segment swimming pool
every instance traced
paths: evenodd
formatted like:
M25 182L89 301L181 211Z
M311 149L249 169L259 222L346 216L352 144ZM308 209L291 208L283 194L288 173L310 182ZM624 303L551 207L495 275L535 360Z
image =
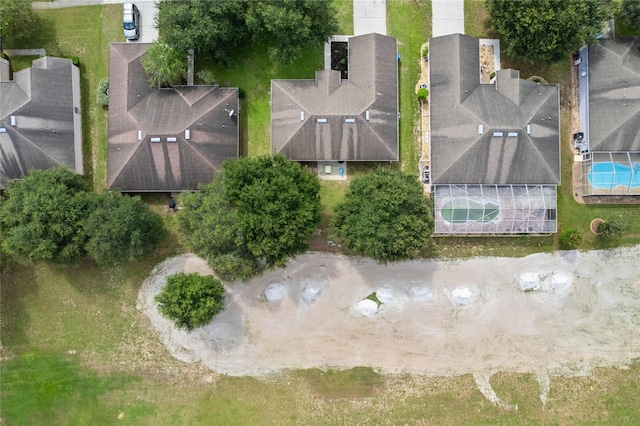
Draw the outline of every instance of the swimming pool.
M487 223L492 222L499 218L500 209L498 203L493 201L488 201L482 202L466 198L457 198L445 201L440 211L442 218L446 221L452 223L479 222Z
M619 186L634 188L640 187L640 163L632 163L631 167L619 163L611 162L603 162L601 163L593 163L589 173L588 178L594 188L601 189L610 189Z

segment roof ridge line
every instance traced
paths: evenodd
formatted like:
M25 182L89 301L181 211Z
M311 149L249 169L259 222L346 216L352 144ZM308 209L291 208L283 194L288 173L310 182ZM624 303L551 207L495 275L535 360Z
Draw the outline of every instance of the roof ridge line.
M133 157L136 153L141 147L143 142L144 142L144 139L138 143L136 149L133 150L131 154L125 161L119 163L122 164L122 165L120 169L116 175L113 180L114 183L123 172L126 167L130 162ZM109 185L108 166L107 168L107 189L111 188L110 187ZM147 134L148 136L148 131Z
M366 125L376 137L378 139L379 143L383 145L387 150L390 154L395 155L384 142L383 140L377 132L371 127L370 122L366 122L368 121L362 119L361 114L363 113L361 113L357 115L358 119L358 120L362 122L363 120ZM372 104L370 106L374 104L372 102ZM356 161L358 160L354 160L352 161ZM398 145L399 147L399 142Z
M206 157L199 152L192 144L183 138L181 136L181 140L193 151L204 160L204 162L208 164L212 167L215 172L219 171L213 164L208 161Z
M60 165L62 165L66 166L67 165L59 161L52 156L46 151L42 148L33 142L31 139L24 135L24 134L14 127L11 128L21 137L21 138L25 140L34 147L40 151L46 156L48 157L56 163Z
M549 98L553 93L553 91L550 91L547 95L540 103L538 106L531 115L526 121L526 123L530 123L538 111L539 113L541 106L545 103L546 103ZM555 85L558 91L558 96L560 95L559 90L559 85L555 84L557 85Z

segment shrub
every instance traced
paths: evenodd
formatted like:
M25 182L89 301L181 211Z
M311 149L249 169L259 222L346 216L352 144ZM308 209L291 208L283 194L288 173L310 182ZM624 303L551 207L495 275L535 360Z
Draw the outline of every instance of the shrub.
M79 67L80 65L80 61L78 57L77 56L69 55L64 55L63 57L71 60L74 65Z
M495 78L496 74L497 73L493 72L490 74L490 79L491 79Z
M420 88L418 91L418 99L421 101L425 101L428 96L429 92L428 89L424 88Z
M162 292L155 297L160 311L164 316L173 321L178 327L190 330L206 324L224 308L224 288L221 283L211 276L202 276L195 273L188 274L181 272L168 277L166 285Z
M215 77L212 71L210 70L202 70L197 73L197 76L201 83L206 85L210 85L215 83Z
M97 101L99 105L104 106L108 106L109 98L108 89L109 91L109 82L107 78L103 78L98 82L97 95Z
M422 47L421 52L421 56L425 57L429 56L428 55L429 50L427 46L423 46L425 47Z
M573 249L577 248L582 244L583 238L582 234L576 229L567 229L562 232L560 236L560 240L562 247L569 248Z
M607 239L618 238L630 228L629 222L621 218L613 218L604 221L599 224L598 229L599 237Z

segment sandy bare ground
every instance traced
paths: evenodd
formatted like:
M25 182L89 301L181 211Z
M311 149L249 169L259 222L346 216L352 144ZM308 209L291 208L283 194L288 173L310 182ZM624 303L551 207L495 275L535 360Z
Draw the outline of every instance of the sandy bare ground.
M226 309L209 324L189 333L176 328L159 314L153 299L163 286L167 275L179 271L211 273L206 263L194 255L184 255L169 259L155 268L139 291L138 308L145 312L165 345L174 357L187 362L200 361L214 371L232 375L257 375L285 369L369 366L386 373L408 372L442 376L472 373L482 391L491 398L491 389L482 389L487 376L497 371L536 372L540 379L542 399L549 374L586 374L596 366L621 366L640 356L640 246L608 251L579 252L575 251L533 255L523 258L480 258L458 261L416 261L380 266L370 260L324 253L309 253L289 262L287 268L269 272L249 282L229 284ZM386 303L372 317L362 317L353 305L383 286ZM546 291L522 292L518 283L522 273L537 273ZM450 300L451 292L461 286L473 291L473 302L467 306L456 305ZM287 294L282 300L267 301L264 296L265 287L275 283L283 284ZM571 286L555 291L548 285L555 277L571 277ZM302 289L310 287L322 290L318 298L308 303L302 296Z

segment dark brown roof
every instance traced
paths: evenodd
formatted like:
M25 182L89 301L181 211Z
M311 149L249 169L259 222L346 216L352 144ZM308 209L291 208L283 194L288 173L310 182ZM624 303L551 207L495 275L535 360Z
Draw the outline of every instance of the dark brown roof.
M239 148L239 129L238 122L239 100L237 88L220 88L216 86L179 86L163 89L152 89L140 62L150 44L134 43L112 43L110 47L109 96L108 188L129 192L156 192L177 191L197 189L198 185L209 182L224 160L237 157Z
M31 169L46 169L64 165L79 174L83 174L82 141L82 129L79 70L69 59L50 57L44 57L33 61L32 67L16 72L13 80L0 82L0 189L4 188L8 180L22 178Z
M397 80L398 68L396 39L378 34L369 34L349 38L348 80L341 80L339 71L331 70L317 71L315 80L271 80L271 153L281 153L292 159L300 161L335 160L366 161L395 161L399 160L398 147L398 93Z

